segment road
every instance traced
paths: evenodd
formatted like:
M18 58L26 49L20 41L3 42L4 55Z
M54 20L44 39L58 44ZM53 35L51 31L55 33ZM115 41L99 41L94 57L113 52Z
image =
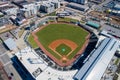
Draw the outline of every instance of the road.
M114 1L112 0L105 0L104 2L98 5L94 6L94 8L100 8L104 5L111 1Z

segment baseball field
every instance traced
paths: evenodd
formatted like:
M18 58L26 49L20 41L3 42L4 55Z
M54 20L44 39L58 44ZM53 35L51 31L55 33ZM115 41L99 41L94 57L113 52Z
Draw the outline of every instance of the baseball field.
M35 30L29 38L29 40L30 44L34 45L33 47L35 47L35 45L36 45L40 47L47 55L55 61L57 61L57 63L62 63L60 64L64 63L63 64L68 62L74 58L78 53L79 52L80 52L83 46L86 42L86 38L88 37L89 33L90 32L88 32L82 28L78 26L72 24L58 23L52 23L54 24L49 24L45 26L40 27L39 29Z

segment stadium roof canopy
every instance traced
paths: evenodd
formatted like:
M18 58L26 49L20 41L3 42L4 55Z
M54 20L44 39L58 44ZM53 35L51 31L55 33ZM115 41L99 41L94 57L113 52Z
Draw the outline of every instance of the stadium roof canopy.
M5 45L11 50L15 49L16 48L17 48L15 41L11 38L8 38L8 39L4 41Z
M76 74L74 77L74 79L79 80L101 80L101 78L103 75L107 67L115 53L118 48L120 44L120 42L117 40L113 38L105 38L103 42L102 42L100 46L98 46L96 50L91 53L92 54L88 59L84 65L82 67Z
M86 25L89 25L90 26L98 29L100 26L100 25L91 21L88 21Z
M61 80L63 79L66 80L74 80L72 79L74 75L78 70L64 71L60 71L53 68L49 67L47 62L45 61L37 54L36 53L34 50L29 47L26 47L26 48L20 51L15 54L16 55L14 61L15 59L15 64L16 62L18 66L19 65L20 68L19 69L21 68L21 70L23 74L23 76L27 76L26 79L27 80L58 80L59 77ZM42 52L38 53L41 54L42 54ZM26 75L26 71L28 72ZM61 78L62 75L62 79ZM46 57L47 59L47 56ZM29 76L30 75L32 76Z
M102 30L100 33L100 35L102 35L106 37L111 37L112 38L114 37L107 32L108 31Z

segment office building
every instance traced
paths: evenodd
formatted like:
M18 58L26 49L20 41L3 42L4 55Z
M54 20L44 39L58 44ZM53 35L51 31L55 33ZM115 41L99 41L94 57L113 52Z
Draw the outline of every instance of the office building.
M8 15L16 15L18 11L18 7L17 7L6 2L2 2L4 3L0 3L0 9L3 14Z
M40 6L40 10L46 13L50 13L54 11L55 9L54 4L53 4L49 2L50 3L45 3Z
M50 3L54 4L55 9L60 8L60 2L56 1L54 1Z
M88 6L75 3L70 3L66 6L80 11L84 11L84 12L88 10L90 8Z
M95 3L99 4L105 1L106 0L89 0Z
M15 1L17 2L12 2L20 8L20 13L26 17L27 18L29 18L36 15L37 13L37 7L35 6L36 4L31 2L23 1Z
M78 3L83 4L83 5L87 3L87 0L77 0Z
M83 5L87 3L87 0L66 0L66 1L78 3Z

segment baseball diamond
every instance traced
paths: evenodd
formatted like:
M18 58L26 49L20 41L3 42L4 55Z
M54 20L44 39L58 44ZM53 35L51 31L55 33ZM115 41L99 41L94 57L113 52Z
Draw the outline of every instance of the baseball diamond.
M71 54L78 47L77 44L72 41L69 40L66 40L66 39L60 39L60 40L56 40L52 42L49 46L50 49L52 49L55 53L60 54L62 56L62 55L65 55L65 51L64 52L61 52L61 50L63 51L63 50L65 50L66 47L66 52L68 52L66 54L68 56L68 58L70 57L68 55ZM61 54L64 53L64 54ZM63 49L64 48L64 49Z
M32 32L32 37L33 35L34 40L37 44L43 51L46 55L47 55L59 65L62 66L66 66L70 65L73 61L75 61L79 54L80 55L81 55L89 41L89 36L90 36L89 32L88 32L82 28L78 26L72 24L62 23L51 23L53 24L48 24L44 26L43 26L36 30Z

